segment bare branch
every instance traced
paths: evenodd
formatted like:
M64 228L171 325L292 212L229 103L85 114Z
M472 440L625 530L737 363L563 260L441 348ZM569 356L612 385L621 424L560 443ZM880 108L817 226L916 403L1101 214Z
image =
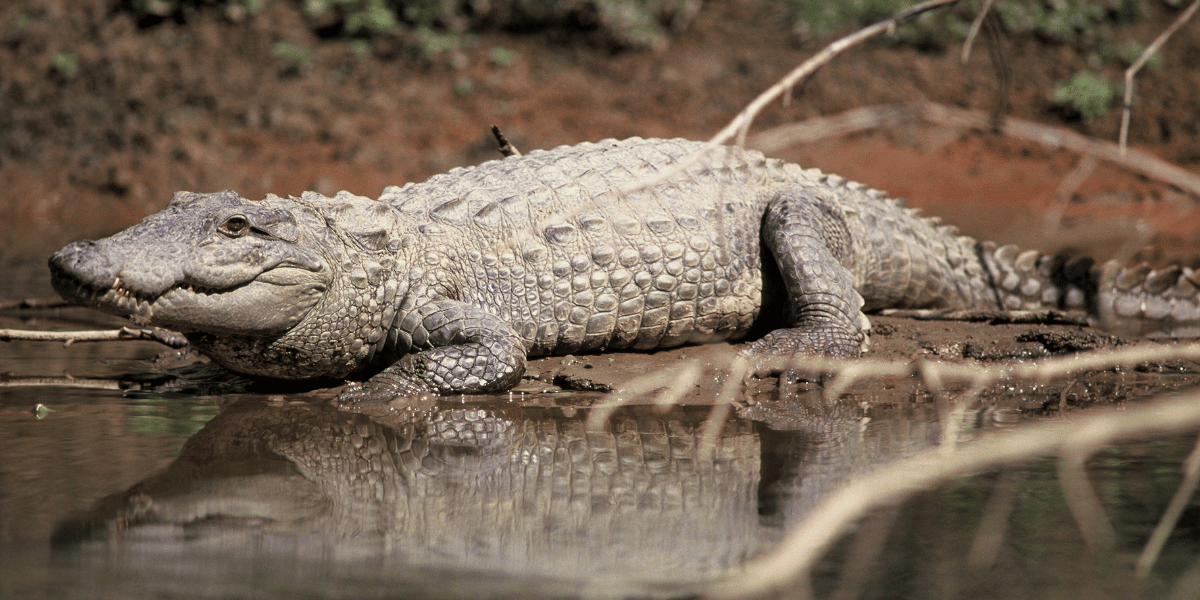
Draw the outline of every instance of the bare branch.
M1058 231L1067 206L1077 190L1094 171L1098 163L1095 157L1089 154L1084 154L1074 168L1064 178L1056 192L1051 208L1046 211L1042 218L1043 231L1048 236Z
M961 55L961 61L963 65L967 64L974 39L976 38L981 27L984 19L988 14L995 0L984 0L979 12L972 24L965 39Z
M717 598L760 597L799 580L804 582L815 563L855 522L872 509L893 503L956 477L1024 462L1063 451L1067 444L1097 445L1187 431L1200 425L1200 392L1185 396L1147 402L1114 410L1098 411L1078 417L1071 422L1059 421L1036 424L979 439L949 455L933 449L891 463L887 469L880 469L854 479L830 496L772 550L743 564L736 574L712 582L697 592L706 597Z
M717 395L714 405L704 425L697 453L699 457L711 457L716 445L717 438L723 428L733 404L736 400L738 391L742 385L747 375L752 372L753 366L750 360L746 356L738 355L732 361L730 367L730 373Z
M1003 474L996 483L992 493L982 511L982 517L967 556L967 562L971 567L981 570L991 568L998 556L1004 539L1008 521L1017 497L1017 492L1025 478L1022 473L1009 471Z
M76 378L68 375L59 377L18 377L0 373L0 387L69 387L93 389L120 390L124 389L121 382L115 379L93 378Z
M807 143L828 137L879 127L893 127L903 123L922 121L953 127L986 130L991 129L990 116L981 111L964 109L926 102L916 102L905 104L880 105L850 110L833 117L824 117L778 127L752 136L748 141L748 145L765 153L770 153L797 143ZM1131 170L1173 185L1200 197L1200 176L1145 153L1133 150L1123 154L1117 144L1087 137L1070 130L1046 125L1008 116L999 130L1005 135L1040 143L1051 148L1064 148L1115 163Z
M1133 78L1155 52L1157 52L1170 36L1195 14L1200 6L1200 0L1195 0L1175 21L1148 46L1134 63L1126 71L1124 75L1124 92L1122 114L1122 121L1119 136L1119 151L1123 156L1127 150L1128 127L1131 116L1131 107L1133 91Z
M1162 549L1195 491L1200 480L1200 437L1192 452L1184 462L1184 478L1168 506L1162 518L1154 530L1136 563L1136 575L1141 578L1148 576Z
M1085 467L1086 460L1097 451L1104 440L1110 439L1114 431L1119 427L1119 423L1103 422L1085 428L1063 441L1064 450L1058 465L1058 475L1068 509L1074 518L1087 545L1093 552L1111 548L1116 538L1115 533L1088 478Z
M826 383L827 390L833 386L843 390L855 380L868 377L905 376L921 376L928 386L932 381L975 384L981 381L987 383L1009 379L1047 381L1059 377L1123 365L1200 359L1200 343L1179 345L1140 345L1112 350L1102 350L1035 361L989 365L972 361L960 363L925 360L909 362L878 359L845 359L804 357L799 365L786 358L761 361L757 367L777 372L793 367L811 373L833 373L835 377Z
M137 340L155 341L174 348L179 348L187 345L188 341L182 334L159 328L140 329L126 327L116 330L75 331L61 332L35 331L8 329L0 329L0 341L56 341L63 342L65 347L77 342L83 342Z
M978 309L883 309L877 313L883 316L907 318L916 320L982 322L993 324L1050 324L1088 326L1088 319L1086 313L1052 309L1005 311Z
M861 597L866 585L870 582L873 568L884 548L889 534L900 512L894 507L867 518L871 521L858 528L845 565L840 575L837 589L828 597L832 600L852 600Z
M788 92L801 81L810 76L841 53L883 33L889 33L901 24L918 15L939 8L956 4L960 0L929 0L900 12L891 18L859 30L835 41L794 69L748 104L731 122L705 143L704 147L653 177L643 179L634 185L621 190L619 195L625 195L653 187L678 175L719 146L734 138L743 136L759 112L773 101Z
M615 392L610 394L592 408L585 423L585 430L594 431L603 429L604 424L615 410L642 395L661 389L667 389L655 399L656 405L667 406L676 403L684 393L698 381L703 371L700 361L693 359L678 369L660 370L632 380L623 385Z
M76 306L75 304L59 298L29 298L25 299L0 301L0 311L31 309L58 308Z

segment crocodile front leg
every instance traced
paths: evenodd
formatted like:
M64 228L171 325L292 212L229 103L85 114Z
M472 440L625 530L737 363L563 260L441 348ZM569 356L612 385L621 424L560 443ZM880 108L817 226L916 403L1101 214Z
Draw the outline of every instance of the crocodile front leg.
M762 226L763 241L773 255L785 285L788 299L788 328L777 329L745 348L742 354L758 359L781 357L793 359L805 356L857 357L865 346L868 323L862 312L863 297L855 290L852 273L841 263L850 251L850 233L832 191L822 187L797 185L784 188L769 202Z
M422 350L405 356L362 384L350 387L339 396L339 402L388 401L399 396L416 396L428 393L447 395L496 391L510 388L518 382L525 369L526 353L522 340L513 328L496 316L475 305L449 299L435 299L418 305L396 316L390 335L403 347Z

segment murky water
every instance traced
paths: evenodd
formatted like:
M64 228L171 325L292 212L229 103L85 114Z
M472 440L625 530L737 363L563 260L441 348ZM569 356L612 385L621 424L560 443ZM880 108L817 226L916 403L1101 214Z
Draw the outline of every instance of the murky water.
M938 410L903 386L876 386L843 398L841 409L814 420L728 417L711 439L709 406L631 406L617 410L601 429L588 429L586 406L600 395L558 394L510 401L443 402L395 412L354 413L332 407L329 390L287 394L243 386L236 378L193 373L180 380L161 375L172 364L160 346L146 342L62 345L15 341L0 348L0 597L156 597L676 597L764 552L850 478L939 443ZM1181 464L1196 436L1175 435L1106 449L1091 460L1089 473L1116 536L1111 549L1090 552L1063 499L1054 459L1033 461L1021 469L966 477L873 513L833 549L815 572L813 588L818 597L937 598L1168 597L1174 589L1195 594L1200 543L1200 503L1191 500L1150 578L1135 579L1131 565L1181 480ZM84 328L116 322L68 308L0 317L0 328ZM973 549L982 516L998 510L990 501L1005 484L1013 490L1002 543L983 563ZM961 439L1000 435L1026 418L1012 411L968 410ZM1158 385L1178 388L1179 380L1164 376Z

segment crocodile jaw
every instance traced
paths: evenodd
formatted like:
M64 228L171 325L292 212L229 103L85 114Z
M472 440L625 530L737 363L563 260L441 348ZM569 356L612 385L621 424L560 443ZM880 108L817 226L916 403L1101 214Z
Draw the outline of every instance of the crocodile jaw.
M220 334L267 335L282 333L297 324L323 297L327 288L328 270L320 262L298 265L286 262L248 275L246 280L226 286L206 286L190 283L183 277L151 291L130 283L123 270L110 268L108 259L94 242L77 242L57 252L49 261L54 287L65 299L103 312L126 317L141 325L157 325L187 333L197 331Z

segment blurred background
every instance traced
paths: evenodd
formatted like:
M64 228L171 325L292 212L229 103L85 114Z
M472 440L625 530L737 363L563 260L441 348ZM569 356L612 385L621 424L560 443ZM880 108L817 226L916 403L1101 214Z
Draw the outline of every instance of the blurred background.
M72 239L108 235L165 206L173 192L233 189L248 197L342 190L375 197L383 187L499 157L487 128L495 123L523 151L616 136L709 138L751 99L830 40L912 4L904 0L301 0L9 0L0 9L0 257L14 273ZM980 6L971 1L934 13L838 58L797 90L786 106L776 101L756 122L752 132L871 105L925 101L1020 117L1115 142L1120 120L1121 72L1185 7L1180 0L1007 0L992 13L966 65L959 60L963 39ZM1081 156L978 129L909 123L838 135L776 151L772 154L859 180L920 205L977 236L1040 248L1110 253L1133 236L1135 225L1185 250L1196 247L1195 198L1103 162L1078 188L1055 200ZM1176 34L1138 77L1131 145L1198 173L1200 164L1200 22L1192 21ZM16 288L48 290L40 267ZM1030 227L1058 202L1050 227Z

